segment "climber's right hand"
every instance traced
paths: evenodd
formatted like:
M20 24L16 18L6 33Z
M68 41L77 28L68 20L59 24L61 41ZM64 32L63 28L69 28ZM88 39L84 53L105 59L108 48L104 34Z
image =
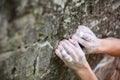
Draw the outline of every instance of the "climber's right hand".
M88 54L93 53L99 53L100 51L99 50L101 46L101 39L97 38L93 32L87 27L82 25L78 26L78 29L77 29L75 34L73 34L72 39L76 41L81 45L82 45L85 52L86 53Z

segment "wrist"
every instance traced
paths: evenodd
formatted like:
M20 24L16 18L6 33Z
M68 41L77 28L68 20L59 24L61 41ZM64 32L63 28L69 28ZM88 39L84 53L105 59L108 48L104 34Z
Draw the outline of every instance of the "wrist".
M91 69L90 68L90 67L87 61L83 66L83 67L75 70L76 74L77 73Z
M120 42L120 39L116 39L111 37L103 39L99 39L100 41L100 45L98 49L99 53L106 54L114 56L119 56L120 54L119 55L120 49L120 44L119 46Z
M105 39L98 39L98 43L99 41L96 51L96 53L104 53L107 49L106 45L105 44Z
M85 68L79 69L75 71L76 73L77 74L81 74L86 73L91 70L89 69L91 68L87 67Z
M90 67L90 66L85 67L87 68L80 69L76 71L76 73L80 79L81 80L98 80L96 76Z

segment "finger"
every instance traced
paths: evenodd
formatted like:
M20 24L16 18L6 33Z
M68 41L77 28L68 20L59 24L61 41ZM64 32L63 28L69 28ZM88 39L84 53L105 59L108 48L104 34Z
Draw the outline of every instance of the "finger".
M71 62L73 61L72 57L68 54L67 53L63 48L62 53L62 54L64 61Z
M63 58L69 54L65 51L65 50L62 45L62 43L58 46L63 57Z
M95 34L91 31L92 30L87 27L83 25L78 26L78 29L76 30L82 31L88 33L92 35L93 35Z
M83 39L87 41L91 41L92 40L92 36L88 34L84 34Z
M77 46L77 50L76 51L78 55L81 54L83 55L84 53L81 47L78 43L79 42L77 42L71 39L72 43L74 41L75 45Z
M60 51L61 53L62 49L62 45L60 44L59 43L58 48Z
M79 46L78 42L72 39L69 39L69 40L74 46L78 47Z
M74 50L67 44L66 44L65 40L61 42L60 45L69 53Z
M81 31L76 30L78 31L74 34L79 35L80 38L84 37L85 32Z
M72 39L76 41L82 45L82 46L86 47L88 43L88 42L81 38L79 36L75 34L75 35L72 36Z
M81 31L82 32L77 31L76 34L81 38L82 38L87 41L90 41L92 37L93 36L87 33L85 33Z
M80 48L79 44L76 43L78 42L74 42L75 44L74 46L69 40L65 40L66 44L67 44L76 52L72 53L69 54L75 58L77 58L77 49ZM76 45L76 46L75 47L75 45Z
M73 45L77 47L76 43L77 42L71 39L68 40L73 44Z
M61 47L62 49L61 53L64 59L67 55L68 57L68 54L63 47Z
M68 56L64 58L66 59L63 58L62 53L61 54L59 49L56 49L55 52L58 57L66 64L68 63L66 62L72 62L73 59L68 55Z
M66 44L67 44L73 48L74 50L76 48L75 45L72 44L69 40L65 40Z
M87 27L83 25L79 25L78 28L79 30L83 30L91 32L91 30Z
M62 60L63 60L63 58L61 54L59 49L56 49L55 52L58 57Z
M62 44L63 47L68 54L75 60L76 60L77 56L75 50L76 49L73 49L71 45L70 45L64 41Z

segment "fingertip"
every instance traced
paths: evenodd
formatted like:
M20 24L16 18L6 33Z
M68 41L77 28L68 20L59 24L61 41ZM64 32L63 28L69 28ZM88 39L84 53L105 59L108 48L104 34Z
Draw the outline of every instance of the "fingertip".
M59 47L62 45L58 45L58 50L59 48Z
M56 48L55 53L58 53L58 49L57 50Z
M64 44L66 40L67 39L63 39L60 44L63 45L64 45Z
M59 50L60 49L56 49L55 52L58 52Z
M64 42L65 43L69 41L65 39Z
M72 40L77 41L78 41L78 39L76 35L73 35L72 38Z
M78 28L76 31L76 33L80 31Z
M74 40L75 38L75 33L71 38Z
M60 41L59 44L62 44L62 41Z
M79 25L78 28L81 28L81 25Z
M58 48L60 50L62 50L62 45L59 45Z
M58 55L60 53L59 49L56 49L55 51Z
M55 51L56 55L59 55L59 50L57 48Z
M69 41L65 39L63 43L63 46L68 44L69 42Z
M81 25L80 26L79 24L78 29L85 28L87 26Z
M70 41L72 41L71 37L69 40Z
M81 29L82 25L80 25L79 24L78 29Z
M69 38L67 41L66 39L66 43L70 43Z
M74 40L73 39L69 39L70 42L73 43L74 43Z

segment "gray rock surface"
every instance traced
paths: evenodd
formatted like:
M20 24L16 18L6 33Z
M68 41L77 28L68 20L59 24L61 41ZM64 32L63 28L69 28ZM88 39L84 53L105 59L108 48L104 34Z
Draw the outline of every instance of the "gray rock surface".
M77 80L77 79L74 73L64 65L62 61L54 55L54 49L56 48L57 44L61 39L68 38L74 33L77 27L77 26L82 24L88 26L97 34L95 35L101 38L108 37L115 37L120 38L120 1L118 0L1 0L0 5L0 80ZM94 68L98 62L99 62L102 57L102 55L87 55L87 58L92 68Z

